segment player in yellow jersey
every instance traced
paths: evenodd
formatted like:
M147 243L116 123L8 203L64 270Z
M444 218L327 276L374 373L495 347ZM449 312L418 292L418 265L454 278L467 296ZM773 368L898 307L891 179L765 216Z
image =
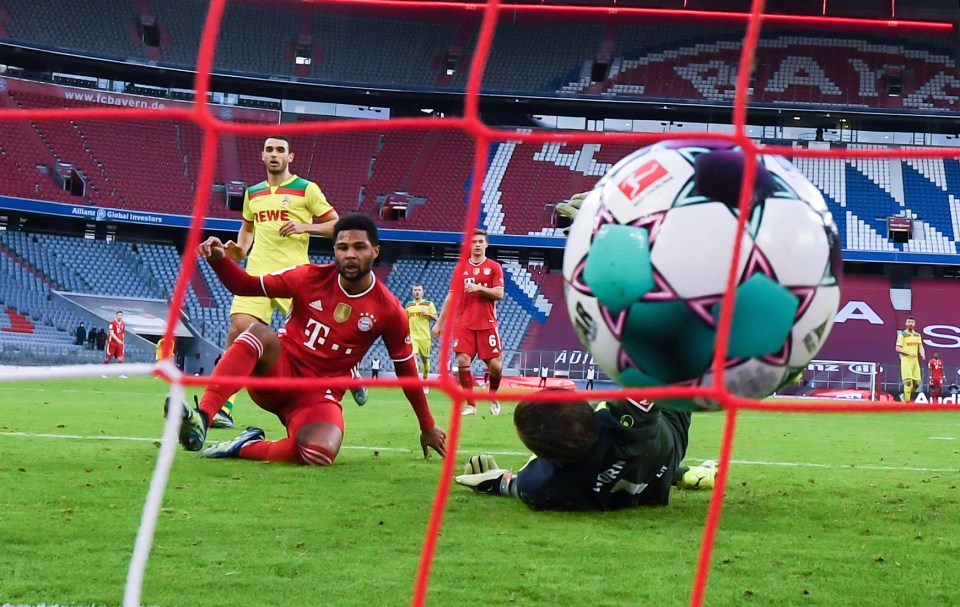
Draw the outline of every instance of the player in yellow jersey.
M430 357L432 345L432 339L430 321L437 319L437 312L434 302L424 299L424 289L422 284L416 282L412 287L412 301L406 303L405 307L409 320L413 350L420 357L421 363L422 378L427 380L430 368ZM424 392L429 394L429 387L425 387Z
M919 359L925 359L925 352L920 334L914 330L915 326L915 318L911 315L905 320L905 330L898 332L896 348L901 360L901 376L904 386L904 391L902 397L904 402L909 402L912 398L915 389L919 388L921 380L921 369Z
M156 361L160 361L164 356L165 353L164 350L167 342L163 336L161 336L156 345ZM174 341L174 346L171 350L169 354L171 355L175 354L175 338Z
M241 225L236 242L231 241L225 244L227 254L235 260L247 259L246 270L253 275L265 275L289 267L309 263L308 246L311 233L331 238L338 215L317 184L291 173L290 166L295 156L287 136L276 135L266 138L260 156L267 173L266 180L246 189L244 198ZM236 296L231 307L231 322L226 341L226 348L244 331L254 323L261 322L269 325L275 308L285 315L290 311L291 300ZM212 421L212 427L233 427L232 412L235 394Z

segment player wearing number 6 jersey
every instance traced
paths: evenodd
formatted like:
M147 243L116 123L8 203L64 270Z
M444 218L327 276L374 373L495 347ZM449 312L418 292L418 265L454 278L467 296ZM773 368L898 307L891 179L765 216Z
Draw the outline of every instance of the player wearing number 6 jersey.
M489 389L492 396L499 388L502 371L502 345L499 333L496 309L496 302L504 298L504 275L500 264L486 257L488 242L486 231L477 229L471 239L471 255L465 266L458 270L464 285L460 309L450 313L450 296L446 300L431 334L436 338L440 336L445 316L453 313L455 330L451 346L457 358L459 380L462 388L469 391L473 390L473 377L471 367L474 357L479 357L486 364L489 375ZM461 415L472 415L476 413L475 403L468 398ZM500 403L495 399L490 402L490 410L493 415L500 415Z
M212 237L199 246L199 255L206 258L227 288L238 295L292 298L293 306L284 334L279 337L267 326L257 323L241 334L224 354L196 410L184 406L180 441L187 450L202 449L207 426L232 390L230 386L216 382L223 377L251 376L273 378L346 378L379 336L383 338L399 377L417 377L406 313L399 302L370 270L380 250L377 227L366 215L352 214L340 219L334 228L335 264L302 265L263 276L251 276L225 256L224 244ZM342 442L344 426L340 401L344 392L341 388L310 389L281 387L247 389L255 403L278 416L287 429L287 439L265 442L263 430L250 427L233 441L210 446L201 453L207 457L228 457L329 466L336 457ZM420 422L422 450L426 458L428 447L444 455L445 432L435 424L423 391L413 387L403 389Z

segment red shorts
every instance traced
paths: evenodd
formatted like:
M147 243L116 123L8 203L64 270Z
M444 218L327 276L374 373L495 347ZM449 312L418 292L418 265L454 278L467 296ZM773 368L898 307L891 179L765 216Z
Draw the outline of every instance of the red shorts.
M273 387L271 388L248 388L249 395L261 408L277 415L286 428L288 437L295 437L298 430L303 426L314 423L333 423L344 433L344 423L340 399L343 393L335 390ZM285 353L282 349L277 361L265 376L273 378L288 378L297 377L290 365Z
M109 360L115 357L119 362L123 363L124 353L124 348L123 344L118 344L112 341L107 343L106 351L105 360Z
M933 377L933 375L930 379L930 384L933 386L938 386L942 387L942 376L940 377Z
M476 356L482 360L487 360L502 357L502 345L497 327L493 327L476 330L457 327L455 331L452 348L455 353L468 355L472 359Z

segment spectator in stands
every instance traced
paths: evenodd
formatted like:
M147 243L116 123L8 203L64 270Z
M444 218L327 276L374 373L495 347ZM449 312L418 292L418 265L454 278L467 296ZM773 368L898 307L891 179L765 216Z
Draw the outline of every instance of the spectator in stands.
M374 380L379 377L380 361L379 357L373 357L371 365L371 376Z
M95 327L91 327L87 335L87 347L92 350L96 348L98 339L98 331Z
M261 160L266 170L266 180L246 189L243 203L242 222L236 242L230 241L225 244L227 254L237 262L247 257L246 270L255 275L264 275L286 268L309 263L308 246L311 233L331 238L338 215L317 184L292 173L290 167L295 158L289 138L281 135L266 137L261 153ZM230 311L231 321L225 347L229 347L240 334L255 323L260 322L269 325L275 308L285 315L289 314L291 299L236 296ZM222 410L211 421L213 428L233 428L232 412L236 393L226 401ZM365 388L353 390L355 400L366 402Z
M96 339L97 349L101 351L105 350L106 343L107 339L107 335L106 330L102 328L98 331Z
M459 383L468 393L473 391L473 377L471 366L474 357L479 357L485 364L490 376L488 385L491 396L495 396L500 384L502 371L502 344L499 333L496 311L496 302L504 298L504 274L500 264L486 257L488 242L486 231L477 229L471 238L471 255L462 268L463 297L451 323L454 328L452 346L457 358ZM448 297L431 332L434 338L440 338L445 316L450 314L450 297ZM468 396L461 415L476 415L476 403ZM500 415L500 403L493 397L490 402L491 415Z
M588 366L586 373L586 381L585 390L592 390L594 387L594 381L596 373L595 368L592 364Z
M536 509L575 510L595 509L608 510L637 506L667 505L672 487L712 490L717 469L712 460L691 468L681 464L687 448L691 412L659 408L644 401L612 400L592 405L585 401L560 402L538 397L558 390L541 391L531 399L519 402L514 413L514 421L519 438L535 455L515 474L499 467L491 455L481 454L472 457L455 481L480 493L515 497Z
M539 373L539 377L538 388L542 389L547 387L547 380L549 375L549 371L548 367L544 365L540 367Z
M76 337L75 345L82 346L84 343L87 333L83 322L81 321L78 326L75 333Z

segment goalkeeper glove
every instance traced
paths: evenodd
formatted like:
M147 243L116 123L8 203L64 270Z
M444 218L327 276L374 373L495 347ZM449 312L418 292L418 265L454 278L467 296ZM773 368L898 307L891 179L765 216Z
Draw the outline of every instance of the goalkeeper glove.
M568 220L571 225L589 192L582 192L572 196L567 200L561 202L556 205L556 210L557 216ZM564 235L569 235L570 225L568 225L563 230Z
M455 477L455 481L459 484L470 488L479 493L484 493L496 495L510 495L510 487L513 476L511 471L499 468L492 456L485 454L480 454L471 457L464 467L464 474Z

